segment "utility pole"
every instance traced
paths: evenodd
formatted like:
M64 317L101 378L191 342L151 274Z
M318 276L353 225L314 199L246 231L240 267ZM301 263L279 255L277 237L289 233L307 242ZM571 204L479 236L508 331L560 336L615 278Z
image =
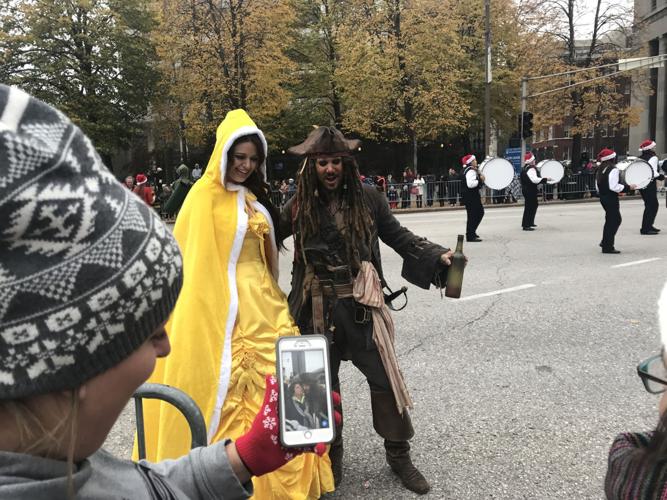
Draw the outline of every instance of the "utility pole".
M490 87L492 79L491 58L491 40L490 17L490 0L485 0L485 85L484 122L484 153L485 157L489 156L490 146L490 109L491 105L490 100Z
M521 148L520 164L522 168L523 168L526 151L526 139L524 136L524 118L527 105L527 78L523 76L521 86L521 103L520 126Z

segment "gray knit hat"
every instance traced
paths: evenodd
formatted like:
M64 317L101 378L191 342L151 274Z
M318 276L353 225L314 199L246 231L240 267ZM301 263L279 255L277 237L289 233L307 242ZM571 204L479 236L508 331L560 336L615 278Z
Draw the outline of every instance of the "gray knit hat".
M12 399L73 388L116 365L135 351L168 317L175 304L182 282L182 261L176 242L154 211L117 181L101 161L90 140L59 111L15 88L0 85L0 399Z

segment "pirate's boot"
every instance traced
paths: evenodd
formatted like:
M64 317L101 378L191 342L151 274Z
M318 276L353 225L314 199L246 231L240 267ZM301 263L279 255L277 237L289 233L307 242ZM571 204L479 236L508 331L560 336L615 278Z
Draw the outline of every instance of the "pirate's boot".
M430 490L430 485L413 463L410 457L410 447L408 440L413 437L414 431L407 410L402 415L398 413L393 393L385 392L371 391L371 397L374 429L384 440L387 461L393 472L397 474L404 486L415 493L424 494Z

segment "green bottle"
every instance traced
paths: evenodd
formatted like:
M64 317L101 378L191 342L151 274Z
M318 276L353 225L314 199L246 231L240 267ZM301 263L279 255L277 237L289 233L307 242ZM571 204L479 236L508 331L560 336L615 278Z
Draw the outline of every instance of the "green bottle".
M445 296L452 298L460 298L461 294L463 277L465 266L465 258L463 252L463 235L458 235L457 244L456 249L451 259L451 264L448 269L446 289L445 290Z

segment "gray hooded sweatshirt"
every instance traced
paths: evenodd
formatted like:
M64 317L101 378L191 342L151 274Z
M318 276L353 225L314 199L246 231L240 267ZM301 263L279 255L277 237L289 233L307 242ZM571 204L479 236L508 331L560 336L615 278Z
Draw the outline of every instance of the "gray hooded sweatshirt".
M73 480L77 499L121 499L144 500L219 499L244 499L252 495L252 484L241 485L230 467L225 449L226 441L192 450L187 455L175 460L168 460L153 464L145 461L137 463L117 458L101 449L74 467ZM0 500L45 500L64 499L67 495L67 466L65 462L23 454L0 451Z

